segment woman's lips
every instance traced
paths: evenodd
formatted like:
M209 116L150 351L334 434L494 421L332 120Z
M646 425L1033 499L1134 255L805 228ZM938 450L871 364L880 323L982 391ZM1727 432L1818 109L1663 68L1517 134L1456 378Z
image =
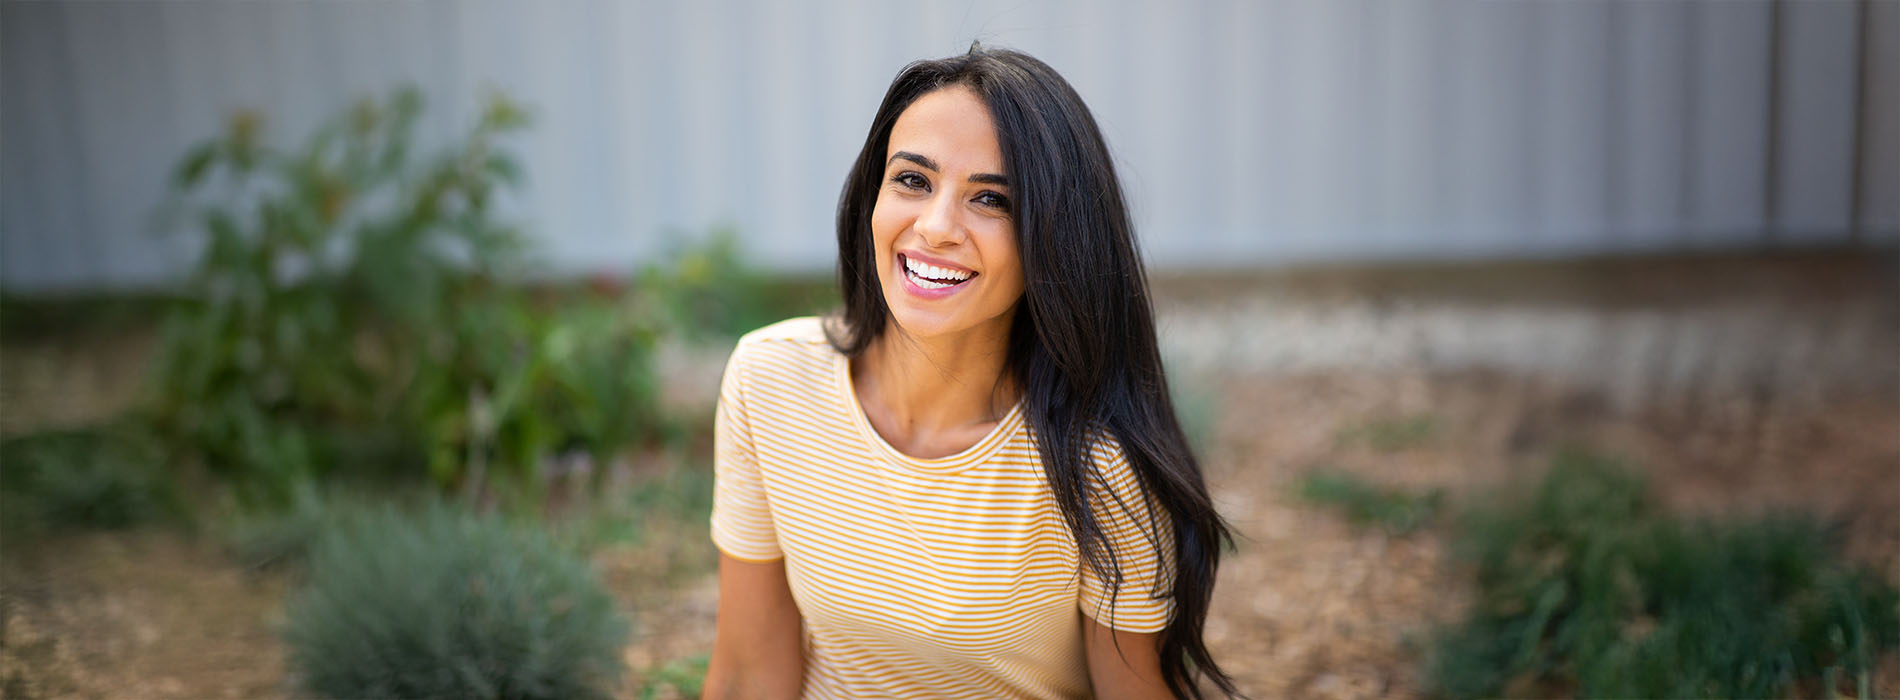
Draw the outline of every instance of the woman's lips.
M920 256L901 253L895 256L899 274L903 277L905 290L916 297L933 300L945 298L955 293L976 276L974 272L961 268L931 261Z

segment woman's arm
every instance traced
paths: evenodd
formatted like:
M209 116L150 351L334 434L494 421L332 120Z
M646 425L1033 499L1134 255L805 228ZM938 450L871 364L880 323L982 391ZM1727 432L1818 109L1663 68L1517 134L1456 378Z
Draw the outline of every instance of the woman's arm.
M719 570L719 594L715 644L701 696L710 700L733 698L798 698L803 681L802 620L787 582L783 560L759 563L738 559L722 553Z
M1090 678L1097 700L1173 699L1162 679L1159 656L1159 634L1113 630L1084 615L1083 619L1086 653Z

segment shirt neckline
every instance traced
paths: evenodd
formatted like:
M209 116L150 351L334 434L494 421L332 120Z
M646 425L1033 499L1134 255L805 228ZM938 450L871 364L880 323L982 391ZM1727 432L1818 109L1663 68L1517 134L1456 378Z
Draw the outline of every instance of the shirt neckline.
M945 457L928 459L915 457L902 452L891 445L874 429L858 399L849 371L850 358L841 353L835 353L833 378L844 397L844 409L862 439L886 462L895 466L923 472L945 473L961 471L986 461L1010 440L1022 422L1023 401L1019 399L988 434L966 449Z

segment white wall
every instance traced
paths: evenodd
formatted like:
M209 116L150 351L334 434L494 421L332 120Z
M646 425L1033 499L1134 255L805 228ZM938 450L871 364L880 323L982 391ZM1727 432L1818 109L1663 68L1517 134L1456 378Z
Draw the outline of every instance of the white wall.
M694 234L723 223L737 227L754 261L804 271L828 269L834 253L830 229L837 188L887 82L906 61L960 52L973 38L1030 51L1063 72L1090 103L1119 157L1149 258L1161 266L1256 266L1320 260L1517 257L1900 240L1900 4L1874 1L1640 2L1469 0L996 1L887 3L864 0L672 2L422 0L411 2L76 2L0 3L0 287L16 292L153 285L189 263L190 249L150 232L174 160L240 108L262 109L276 138L288 142L355 97L415 81L430 101L424 124L440 135L468 124L487 86L531 105L536 123L516 144L532 182L512 209L540 239L547 259L562 271L625 271L663 247L668 232Z

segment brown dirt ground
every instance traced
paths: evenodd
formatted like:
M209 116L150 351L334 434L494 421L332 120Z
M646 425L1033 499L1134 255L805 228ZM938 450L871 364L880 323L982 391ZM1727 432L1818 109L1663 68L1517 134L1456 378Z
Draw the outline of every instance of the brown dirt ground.
M1600 396L1522 378L1467 371L1455 374L1323 375L1261 379L1231 383L1219 441L1207 457L1213 490L1240 537L1239 550L1224 563L1208 628L1209 641L1249 694L1258 697L1366 698L1420 696L1419 645L1434 623L1453 620L1468 603L1469 584L1449 554L1443 527L1399 537L1350 525L1341 516L1302 502L1291 493L1298 477L1319 466L1345 470L1374 483L1412 489L1443 488L1454 501L1485 498L1497 485L1530 480L1558 448L1586 444L1643 468L1663 501L1687 513L1744 513L1798 506L1846 524L1848 556L1900 581L1900 401L1880 396L1844 398L1820 411L1794 414L1738 401L1719 407L1649 407L1625 416L1612 413ZM1435 428L1422 443L1387 452L1340 438L1368 422L1429 415ZM1879 696L1900 695L1900 655L1889 654L1877 679Z
M286 587L282 576L251 576L207 542L172 532L156 531L76 535L28 548L8 547L4 575L0 575L0 624L5 646L0 648L0 677L8 698L252 698L284 696L284 654L275 632Z
M1600 399L1527 379L1478 373L1266 377L1229 382L1208 467L1214 492L1239 536L1238 550L1225 561L1208 627L1209 644L1254 697L1364 698L1418 696L1418 644L1433 623L1456 616L1468 593L1438 529L1398 537L1350 525L1337 515L1293 498L1290 486L1307 470L1322 466L1347 470L1376 483L1472 496L1492 485L1531 476L1557 446L1577 441L1645 467L1666 500L1687 511L1735 511L1800 505L1847 523L1851 555L1900 581L1900 430L1900 405L1877 397L1840 400L1820 413L1786 415L1758 406L1647 409L1639 415L1612 415ZM36 551L11 551L0 584L5 644L0 659L9 697L286 697L282 650L274 631L287 582L280 573L247 574L207 540L159 531L71 536ZM709 576L658 578L651 572L704 568L703 531L651 537L663 546L609 548L597 560L607 580L641 624L626 660L638 672L707 651L717 592ZM1340 437L1371 422L1429 414L1435 429L1422 443L1387 452ZM1882 695L1900 694L1900 664L1889 658L1879 681Z

